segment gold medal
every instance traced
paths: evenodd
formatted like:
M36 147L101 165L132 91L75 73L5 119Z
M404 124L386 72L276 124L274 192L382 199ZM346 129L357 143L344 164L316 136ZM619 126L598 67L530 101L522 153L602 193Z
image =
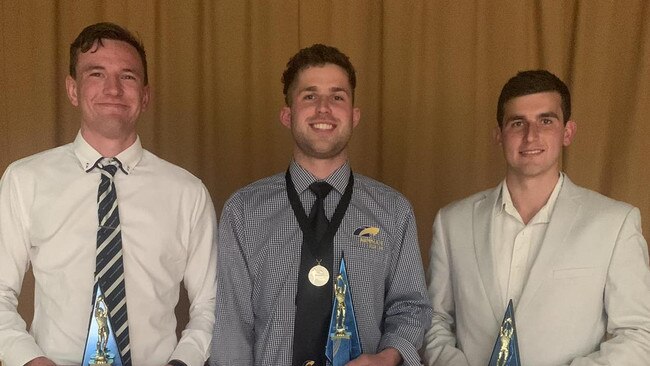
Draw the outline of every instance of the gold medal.
M311 268L308 274L309 281L315 286L320 287L324 285L328 282L330 277L329 272L324 266L320 265L320 260L316 265Z

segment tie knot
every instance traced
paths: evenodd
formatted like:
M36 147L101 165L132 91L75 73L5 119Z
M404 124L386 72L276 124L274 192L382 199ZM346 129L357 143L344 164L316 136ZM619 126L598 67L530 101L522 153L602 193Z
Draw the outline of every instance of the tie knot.
M322 181L318 181L320 182L315 182L310 185L309 187L312 192L318 197L316 198L323 200L329 193L332 189L333 188L329 183Z
M96 165L99 169L104 171L108 173L112 176L114 176L120 164L119 160L118 160L114 158L103 158L98 161Z

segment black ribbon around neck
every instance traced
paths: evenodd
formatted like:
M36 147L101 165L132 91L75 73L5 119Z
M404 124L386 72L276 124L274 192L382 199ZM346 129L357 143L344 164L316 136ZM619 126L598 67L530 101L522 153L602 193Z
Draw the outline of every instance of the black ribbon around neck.
M325 251L330 247L328 244L332 243L334 237L348 208L352 195L354 179L352 171L350 171L350 176L345 191L338 204L331 219L327 229L319 241L316 240L316 234L311 225L309 218L304 209L294 184L291 178L289 168L285 175L288 197L295 216L298 222L304 237L310 242L314 244L308 247L312 255L317 259L323 258Z

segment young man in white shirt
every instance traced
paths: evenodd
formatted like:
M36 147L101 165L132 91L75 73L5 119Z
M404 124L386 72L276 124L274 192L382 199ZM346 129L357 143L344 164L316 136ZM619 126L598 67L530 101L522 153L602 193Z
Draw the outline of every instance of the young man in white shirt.
M0 359L5 366L43 366L81 364L95 301L95 289L99 287L106 296L119 296L117 306L108 308L110 323L123 325L111 331L120 336L119 351L123 365L203 365L208 355L214 316L216 263L215 244L216 218L209 194L199 179L143 149L136 131L136 121L150 100L145 51L140 42L128 31L112 23L97 23L84 29L70 47L70 74L66 79L66 89L71 103L81 111L80 130L74 142L19 160L8 167L0 183ZM15 307L24 275L30 265L35 278L35 314L29 334ZM181 280L187 290L191 301L190 320L180 340L175 336L176 321L174 310L178 300ZM99 222L109 192L115 197L108 215L110 222ZM99 270L100 252L107 248L114 250L106 261L107 271ZM111 233L105 241L100 241L100 231L109 229ZM111 273L117 278L112 282L103 282ZM113 187L108 191L100 182ZM110 173L103 169L112 166Z

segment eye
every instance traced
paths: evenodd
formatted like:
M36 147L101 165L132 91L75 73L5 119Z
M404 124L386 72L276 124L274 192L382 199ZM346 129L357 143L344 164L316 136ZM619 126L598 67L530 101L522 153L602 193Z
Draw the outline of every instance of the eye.
M333 99L336 101L345 101L345 97L342 95L334 95Z
M135 80L137 79L134 75L128 74L122 75L121 79L131 80Z
M316 99L316 95L314 94L307 94L302 98L305 100L314 100Z
M99 72L92 72L88 74L90 77L100 77L103 75Z
M543 120L542 118L542 124L547 125L549 125L553 123L553 119L548 118L544 118Z
M511 123L512 128L513 127L519 127L523 126L523 121L519 120L516 120Z

